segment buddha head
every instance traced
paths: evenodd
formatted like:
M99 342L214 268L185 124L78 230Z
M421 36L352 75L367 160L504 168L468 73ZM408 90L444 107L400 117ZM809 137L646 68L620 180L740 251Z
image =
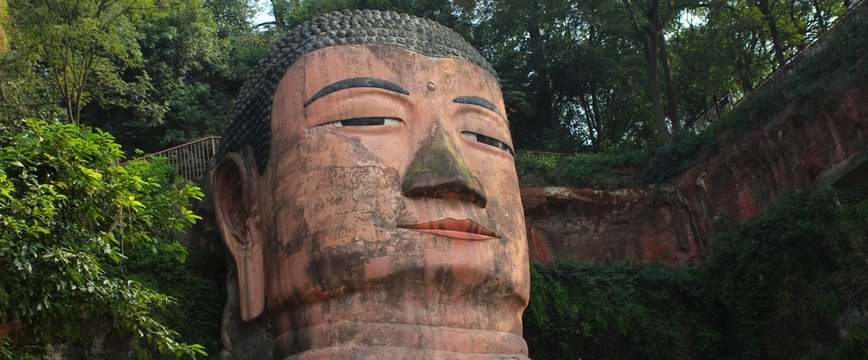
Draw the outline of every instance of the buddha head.
M521 336L521 317L530 293L525 229L511 140L498 80L486 60L454 32L431 21L401 14L365 10L335 13L316 18L294 29L259 63L244 86L223 139L213 177L215 208L219 230L237 268L241 317L248 322L267 315L274 331L276 357L297 359L330 358L525 358L528 350Z

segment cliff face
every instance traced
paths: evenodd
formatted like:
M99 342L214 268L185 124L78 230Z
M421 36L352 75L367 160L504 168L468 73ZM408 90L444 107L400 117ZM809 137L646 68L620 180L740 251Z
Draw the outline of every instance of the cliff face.
M742 135L724 133L718 136L718 153L679 176L668 186L654 189L635 189L607 190L556 188L522 188L531 259L544 262L557 258L604 261L609 260L645 261L678 264L695 263L710 240L710 223L715 217L726 216L741 220L754 216L776 202L783 194L821 184L830 184L854 169L868 165L868 76L841 73L830 76L824 93L805 99L792 99L762 127ZM746 121L762 121L757 114L751 113Z

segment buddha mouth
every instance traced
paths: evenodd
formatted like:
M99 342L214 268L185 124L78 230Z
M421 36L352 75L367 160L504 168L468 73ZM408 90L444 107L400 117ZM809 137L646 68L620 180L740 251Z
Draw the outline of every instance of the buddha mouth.
M397 227L414 231L443 236L456 239L467 240L487 240L500 237L490 230L479 224L469 219L463 219L459 220L451 218L448 218L425 223L405 225L397 225Z

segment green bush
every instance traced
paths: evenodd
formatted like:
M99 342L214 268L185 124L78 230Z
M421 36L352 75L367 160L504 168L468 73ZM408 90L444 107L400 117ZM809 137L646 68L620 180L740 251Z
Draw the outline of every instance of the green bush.
M838 288L830 280L838 267L838 258L829 251L832 243L837 241L831 234L827 225L832 223L833 206L829 198L809 195L787 197L776 206L749 223L722 230L717 233L700 271L707 298L706 303L715 309L713 326L721 331L722 339L714 351L721 359L790 359L802 357L816 347L825 348L837 341L837 333L832 315L840 310L836 300Z
M554 185L558 186L591 187L605 189L632 185L637 180L631 177L620 177L614 173L616 168L635 168L642 160L642 154L635 152L630 152L619 155L614 155L606 153L578 154L568 156L540 153L527 153L519 152L516 156L516 168L522 186L545 186Z
M172 302L156 309L154 317L177 332L180 341L202 345L205 351L211 354L217 354L221 351L220 336L220 329L225 298L225 263L213 259L223 259L223 255L207 248L184 249L176 253L144 248L133 248L126 251L127 260L122 267L115 267L114 270L121 271L137 281L170 297ZM178 176L174 167L162 156L143 161L128 163L126 167L135 169L142 177L159 184L163 187L184 186L186 180ZM157 348L140 346L134 349L138 358L161 358Z
M143 284L171 297L174 302L156 310L155 317L177 332L181 341L199 344L210 354L218 354L221 348L220 339L220 329L225 298L224 278L215 278L214 275L225 273L220 266L224 263L218 261L216 270L214 259L223 257L205 249L191 249L182 265L174 257L162 252L153 252L147 249L137 249L127 253L129 260L126 265L125 270L130 276ZM142 349L151 353L149 358L158 357L152 349Z
M203 355L202 346L178 343L176 333L155 319L153 309L170 302L168 297L144 285L124 272L112 271L129 261L128 252L138 250L166 253L168 257L181 258L185 249L172 239L172 233L183 229L198 218L187 207L190 200L202 196L200 189L188 185L162 186L146 171L147 165L139 163L118 167L122 152L110 135L97 129L26 119L21 132L0 133L0 280L0 321L19 325L20 331L13 331L0 353L13 353L18 357L41 354L52 340L72 341L85 340L87 334L81 330L82 325L106 319L117 328L138 335L164 353L179 356Z
M696 307L698 283L692 272L658 265L617 263L613 264L599 264L588 262L563 261L547 265L534 264L532 268L531 301L524 315L524 335L529 344L531 358L538 359L692 359L691 347L695 334L704 334L711 330L695 328L689 309Z

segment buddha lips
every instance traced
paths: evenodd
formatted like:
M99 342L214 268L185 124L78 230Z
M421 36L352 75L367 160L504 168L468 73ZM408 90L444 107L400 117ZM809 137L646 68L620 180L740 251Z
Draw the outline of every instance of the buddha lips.
M500 237L485 227L469 219L456 219L448 218L420 224L396 225L399 228L457 239L466 240L487 240Z

